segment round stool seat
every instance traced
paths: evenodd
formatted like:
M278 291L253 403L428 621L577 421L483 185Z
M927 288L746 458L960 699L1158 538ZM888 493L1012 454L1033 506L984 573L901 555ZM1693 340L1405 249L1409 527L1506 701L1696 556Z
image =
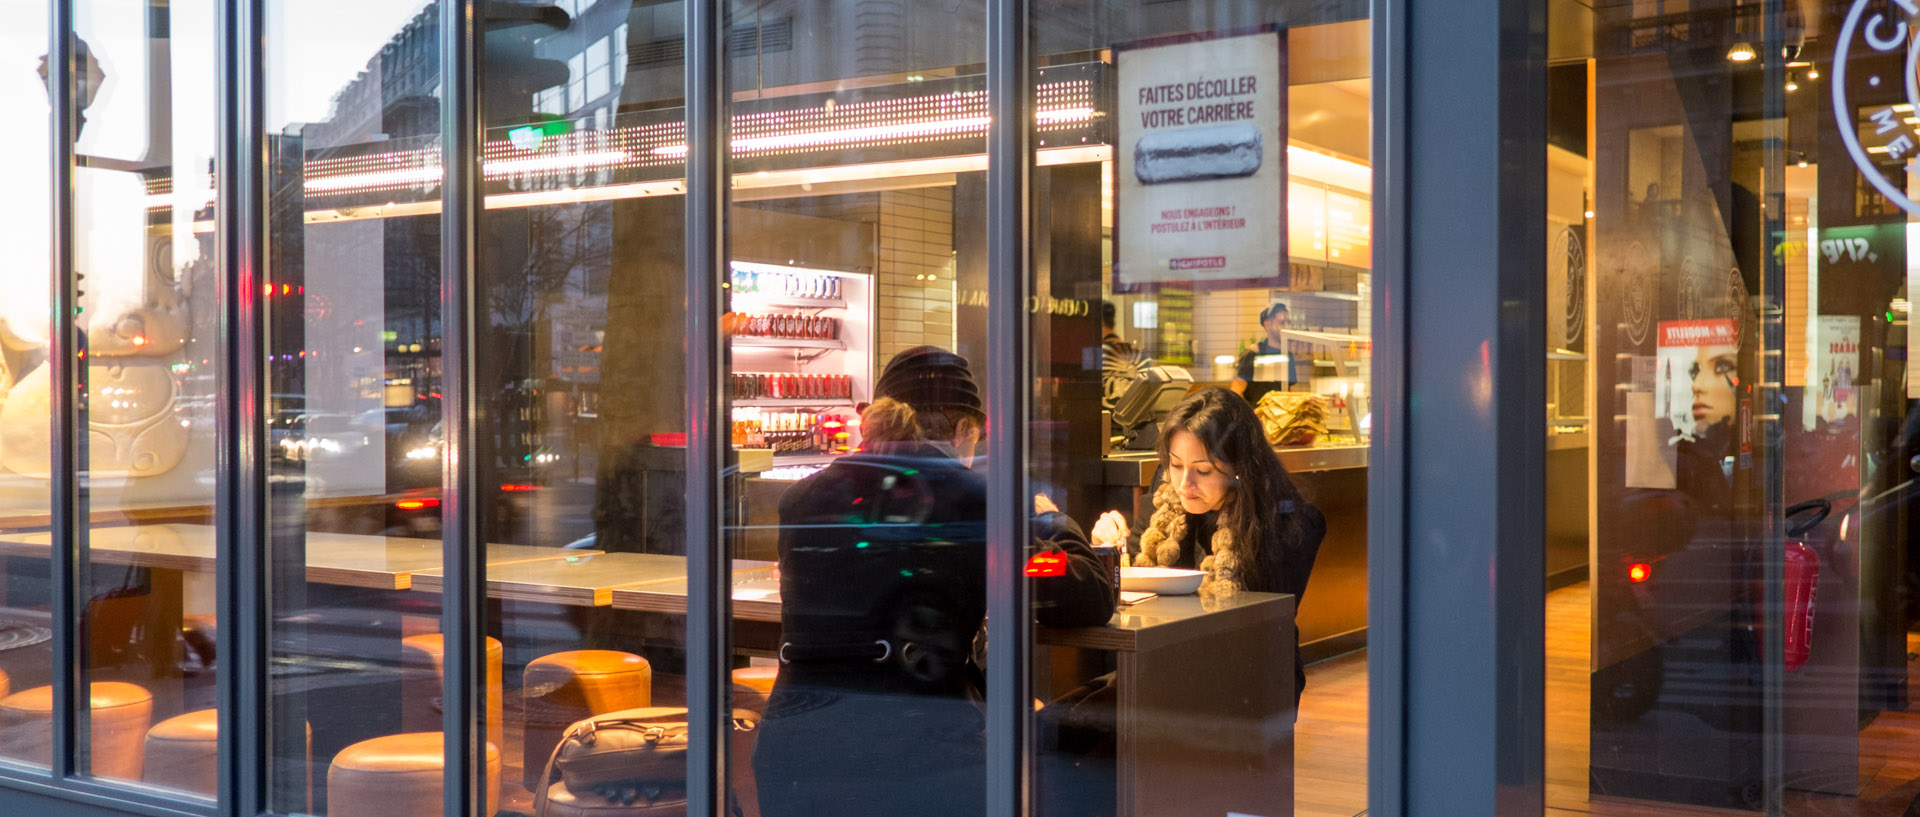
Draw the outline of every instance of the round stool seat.
M778 666L751 666L732 670L731 674L733 682L753 689L763 694L770 694L774 686L778 671Z
M441 715L431 703L440 697L444 678L445 640L443 634L433 633L402 638L402 668L414 671L404 673L402 683L402 726L409 731L419 732L438 731L442 723ZM486 719L489 735L498 737L503 724L503 646L499 640L489 637L485 639L487 694Z
M212 796L217 795L218 718L216 709L206 709L187 713L162 721L147 732L144 782L154 785Z
M143 768L143 741L152 719L153 696L139 685L121 682L96 682L90 686L92 771L95 776L128 780L141 780ZM51 686L40 686L14 693L0 700L0 755L39 765L49 765L51 755L53 698Z
M527 694L557 703L563 702L585 706L592 714L651 705L651 665L644 658L630 653L606 650L576 650L543 656L529 663L524 674L524 689Z
M537 784L538 774L566 728L578 720L608 712L650 706L652 702L652 669L643 657L615 650L577 650L555 653L535 659L527 665L522 678L526 720L523 744L523 780L529 789Z
M443 803L444 733L402 733L371 739L350 745L334 757L327 774L329 817L409 817L439 813ZM501 761L496 745L489 741L486 753L485 815L492 815L498 808Z

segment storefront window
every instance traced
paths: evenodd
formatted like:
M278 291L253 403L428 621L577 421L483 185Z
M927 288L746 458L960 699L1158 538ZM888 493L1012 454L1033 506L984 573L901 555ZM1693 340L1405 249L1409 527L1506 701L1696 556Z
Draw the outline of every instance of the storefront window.
M431 582L441 569L442 382L439 61L439 3L267 4L266 122L268 251L263 300L266 319L270 593L270 796L274 809L297 813L348 813L383 799L439 809L438 764L409 770L440 753L440 600ZM396 770L415 772L425 787L385 789L379 780Z
M81 742L95 776L145 782L212 796L211 766L183 769L169 755L146 750L149 726L166 741L214 722L215 650L213 529L210 525L214 491L214 359L216 346L213 160L215 148L214 13L209 4L184 4L153 13L137 2L88 2L75 5L76 47L83 42L88 79L99 66L98 94L86 93L75 151L75 271L81 295L77 320L86 343L78 354L87 434L83 503L93 521L82 580L85 676L79 690L92 701ZM8 402L30 406L45 399L44 366L17 383ZM44 463L44 446L21 446L18 453Z
M1032 207L1035 233L1030 318L1033 395L1026 474L1036 495L1035 546L1070 563L1064 577L1031 567L1037 612L1072 619L1074 597L1063 587L1096 553L1077 549L1082 538L1120 566L1117 615L1106 626L1039 626L1034 637L1038 697L1036 812L1040 814L1278 813L1357 814L1366 811L1365 731L1367 599L1367 478L1371 375L1369 22L1363 9L1307 12L1251 2L1193 10L1150 6L1141 13L1042 2L1036 20L1041 66ZM958 310L962 349L982 335L987 305L964 297ZM1097 88L1086 125L1076 128L1071 88ZM961 265L960 291L983 288L984 267Z
M1908 8L1865 0L1837 5L1732 3L1683 10L1644 3L1554 4L1548 156L1550 325L1549 568L1565 579L1547 595L1548 763L1548 806L1581 810L1618 797L1633 800L1635 813L1668 814L1699 805L1798 814L1911 812L1915 777L1903 763L1920 745L1906 721L1914 635L1911 513L1913 397L1909 343L1911 171L1915 94Z
M990 758L1031 757L1026 812L1054 817L1201 813L1363 815L1368 808L1368 502L1374 387L1372 17L1358 3L1036 4L1031 105L1012 126L997 116L987 2L930 10L900 0L735 2L724 16L727 142L689 122L689 10L682 2L265 2L260 64L226 68L260 82L265 161L238 165L264 195L258 336L223 322L224 229L248 229L215 195L216 119L253 103L218 96L216 3L171 7L79 0L83 112L73 202L82 302L87 568L80 573L84 773L204 798L237 796L215 778L221 744L264 724L264 786L276 814L437 814L453 787L478 781L480 815L680 813L715 782L689 779L679 756L703 649L726 644L726 810L737 815L988 814ZM31 308L0 307L0 506L0 718L0 764L42 766L9 702L60 677L51 662L48 345L37 254L15 277ZM213 558L239 478L265 493L264 566L265 642L216 655L216 578L242 569ZM213 373L253 348L264 356L263 466L222 458ZM728 156L722 270L701 281L688 166L706 138ZM989 176L994 127L1031 131L1025 263L1003 270L1006 188ZM1030 645L1031 731L1023 737L987 728L988 645ZM443 75L454 11L471 11L481 49L477 98L449 100L464 78ZM689 559L724 547L732 620L706 629ZM463 713L448 644L480 597L478 693ZM478 190L443 191L448 166L463 154L446 111L479 109ZM1018 475L1028 541L991 542L989 488ZM212 713L236 663L266 680L265 712ZM445 745L464 713L486 737L468 782L447 766ZM688 536L705 488L717 486L724 522L715 542ZM699 451L708 397L724 404L726 455ZM0 231L42 247L49 220L26 207ZM986 611L1014 581L1034 600L1018 621ZM44 88L0 75L0 96L41 111ZM463 205L479 205L471 265L462 257ZM996 388L1030 395L1012 416L990 407ZM1013 458L987 456L997 433L1027 440ZM1576 365L1561 407L1596 392ZM472 565L484 565L485 586L451 598ZM1019 553L1018 577L989 572L1002 550ZM44 38L26 28L11 52L41 54ZM1567 340L1555 359L1584 360L1584 341ZM1023 369L989 358L1017 341ZM1033 297L1004 298L1011 272ZM995 337L1014 315L1024 338Z
M556 753L579 751L578 722L626 718L685 727L687 662L685 496L689 480L688 452L685 240L683 60L677 53L637 71L610 71L614 40L631 31L639 43L680 43L681 4L573 3L570 15L523 26L495 20L483 69L486 166L512 170L487 172L487 204L479 236L475 394L485 537L529 558L488 564L488 634L503 646L504 713L493 703L488 728L502 748L499 808L531 814L539 796L558 814L625 804L668 811L687 808L684 769L594 779L550 764ZM641 591L676 587L677 610L634 604ZM567 88L565 107L538 112L532 100L549 89Z

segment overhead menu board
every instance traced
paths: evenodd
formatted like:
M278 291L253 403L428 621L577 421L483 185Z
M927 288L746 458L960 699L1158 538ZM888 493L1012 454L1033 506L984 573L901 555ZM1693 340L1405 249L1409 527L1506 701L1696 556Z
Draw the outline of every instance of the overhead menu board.
M1198 289L1287 285L1286 177L1284 36L1277 29L1226 35L1190 35L1146 41L1116 51L1118 98L1115 290L1144 292L1171 282Z

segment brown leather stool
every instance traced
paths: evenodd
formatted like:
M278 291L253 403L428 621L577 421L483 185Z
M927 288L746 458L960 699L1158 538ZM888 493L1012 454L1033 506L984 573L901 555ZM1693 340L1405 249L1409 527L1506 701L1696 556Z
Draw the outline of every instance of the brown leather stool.
M334 757L327 774L329 817L414 817L440 813L443 806L444 735L439 732L407 733L370 739L350 745ZM487 743L484 816L493 815L498 808L501 762L496 743Z
M642 657L625 652L601 650L579 650L552 654L530 661L523 674L523 690L526 719L523 746L523 783L532 791L546 761L569 725L592 715L652 705L652 674L650 664Z
M152 785L217 797L218 724L217 709L205 709L179 715L156 724L146 735L144 782ZM311 724L306 727L309 760L311 756ZM311 789L308 785L308 807L311 811Z
M217 796L217 772L218 724L217 709L204 709L170 718L154 726L147 734L144 782L154 785L211 796Z
M153 714L153 697L149 691L137 685L123 682L98 682L91 685L91 769L94 776L135 781L142 779L144 753L142 745ZM40 686L14 693L0 700L0 755L44 766L50 764L52 732L52 686Z
M731 676L734 683L754 689L764 695L770 694L775 684L778 671L778 666L750 666L732 670Z
M402 728L410 732L441 731L443 724L441 713L431 702L441 697L443 688L445 644L443 634L434 633L407 637L402 640ZM487 690L486 725L490 741L502 743L503 711L503 647L499 640L489 637L486 641L486 668Z

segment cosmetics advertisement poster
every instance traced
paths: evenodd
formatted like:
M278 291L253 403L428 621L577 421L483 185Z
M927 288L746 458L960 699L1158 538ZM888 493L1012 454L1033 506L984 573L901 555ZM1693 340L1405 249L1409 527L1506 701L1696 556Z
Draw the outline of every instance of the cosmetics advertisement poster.
M1116 249L1113 271L1116 292L1152 291L1165 283L1200 289L1261 286L1284 288L1288 286L1286 93L1284 32L1270 29L1248 33L1186 36L1145 41L1117 50Z
M1698 439L1714 426L1735 423L1738 400L1738 322L1731 319L1664 321L1657 324L1657 353L1653 360L1652 384L1639 384L1627 397L1627 487L1669 489L1675 488L1676 445L1684 440Z

